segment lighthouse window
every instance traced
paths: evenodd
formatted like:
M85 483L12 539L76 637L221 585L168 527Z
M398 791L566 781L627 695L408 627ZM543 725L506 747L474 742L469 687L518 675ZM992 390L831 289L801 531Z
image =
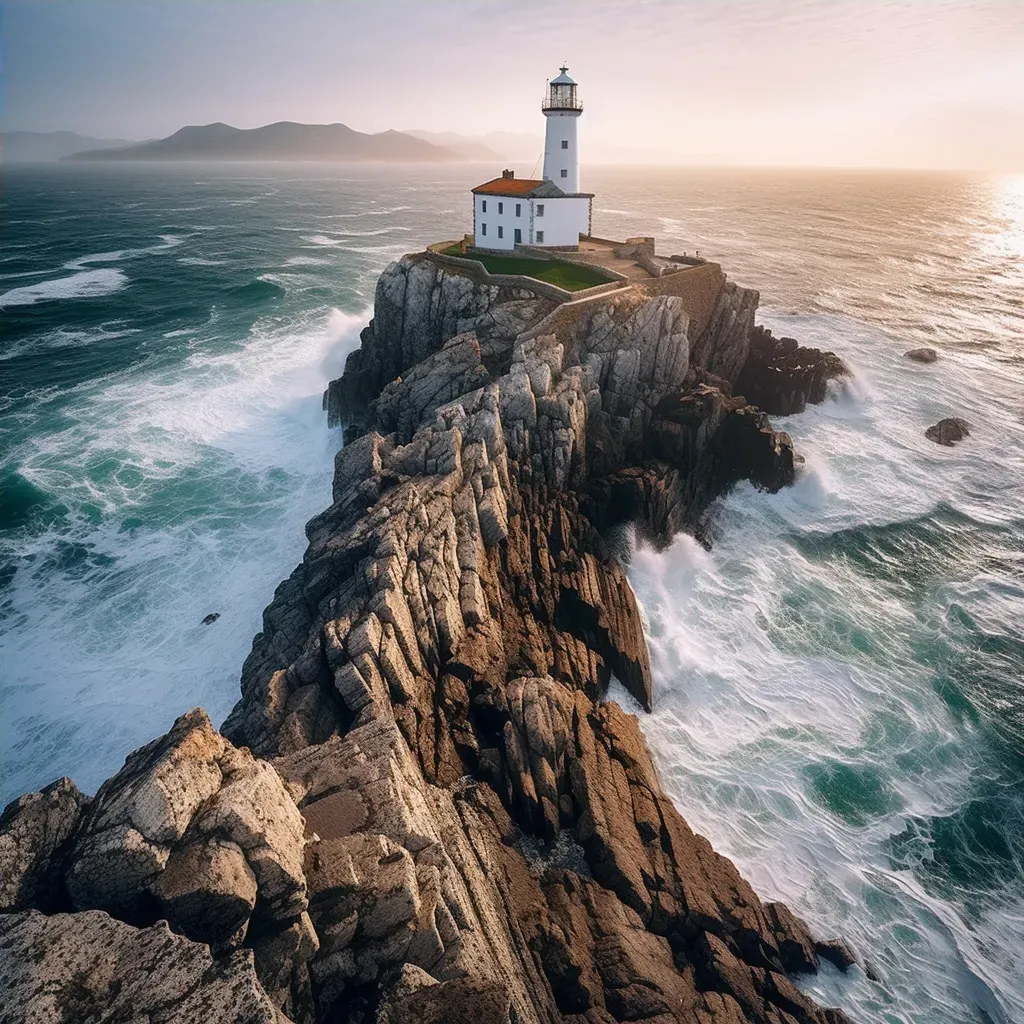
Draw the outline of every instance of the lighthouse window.
M481 227L481 234L485 236L486 236L487 232L487 224L482 222Z
M498 213L501 214L503 213L503 203L499 201L498 206Z
M537 243L544 243L544 231L536 231L536 239Z
M568 174L567 169L561 169L560 174L561 178L567 178Z
M544 208L545 210L544 204L538 204L536 207L536 216L539 217L544 216Z
M568 149L568 141L566 140L562 140L561 143L561 149L566 150Z
M497 229L497 232L498 238L503 238L503 228L500 224ZM501 205L500 203L499 206Z
M486 200L482 200L482 212L485 213L487 212L487 202Z
M520 218L521 214L521 204L517 203L515 206L515 216Z

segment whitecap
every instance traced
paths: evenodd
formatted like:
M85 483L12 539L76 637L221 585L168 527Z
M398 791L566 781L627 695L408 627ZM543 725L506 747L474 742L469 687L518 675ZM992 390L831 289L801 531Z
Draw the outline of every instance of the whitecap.
M327 247L339 247L345 245L345 240L342 238L332 238L322 234L317 234L310 236L304 236L303 240L312 245Z
M285 266L318 266L329 265L331 261L324 259L310 256L296 255L286 259Z
M122 290L128 283L127 277L120 269L111 268L84 271L65 277L17 288L0 295L0 308L31 305L41 302L106 296Z
M160 243L150 246L90 254L68 262L63 265L66 270L81 270L95 263L106 263L164 252L179 246L185 241L184 237L167 234L160 234Z

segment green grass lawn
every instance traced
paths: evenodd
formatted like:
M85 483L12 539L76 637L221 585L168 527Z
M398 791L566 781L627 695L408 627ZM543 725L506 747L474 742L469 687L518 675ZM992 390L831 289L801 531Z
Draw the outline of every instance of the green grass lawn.
M462 257L480 262L491 274L511 274L527 276L549 283L569 291L576 291L607 283L611 280L595 268L562 261L474 254ZM447 255L460 256L459 247L455 245L444 251Z

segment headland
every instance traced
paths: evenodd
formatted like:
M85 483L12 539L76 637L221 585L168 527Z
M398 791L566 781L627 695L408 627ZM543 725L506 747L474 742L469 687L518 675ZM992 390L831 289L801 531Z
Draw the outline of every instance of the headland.
M854 958L841 941L814 935L783 905L763 903L731 864L691 829L662 789L634 716L603 698L614 676L645 709L656 699L640 613L618 556L626 524L659 545L683 529L703 535L714 501L741 480L772 492L794 481L800 457L767 417L822 400L828 380L847 371L837 356L775 337L754 323L759 293L730 282L717 263L658 257L651 239L587 239L573 252L516 253L519 267L449 241L407 256L385 269L377 285L373 320L324 401L331 422L345 426L329 508L306 525L309 549L273 597L242 671L242 697L218 733L200 708L138 752L90 799L66 779L13 802L0 820L0 925L8 1020L77 1021L123 1014L152 1020L452 1022L841 1022L844 1014L815 1006L791 980L826 959L848 967Z

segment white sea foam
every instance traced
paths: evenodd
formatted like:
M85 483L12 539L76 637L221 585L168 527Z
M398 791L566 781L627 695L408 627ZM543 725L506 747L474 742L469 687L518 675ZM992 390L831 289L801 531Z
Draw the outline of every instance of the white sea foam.
M887 998L860 973L842 978L828 968L806 985L817 998L842 1005L863 1022L973 1021L972 1003L1000 1022L1024 1010L1012 983L1015 959L1024 949L1012 906L991 905L979 919L968 920L950 903L926 891L912 871L893 869L885 844L912 819L950 815L970 799L980 748L960 729L917 652L934 638L919 606L843 558L813 559L796 540L874 524L904 523L976 487L979 471L992 481L1024 479L1024 453L991 430L1009 410L995 411L985 372L947 359L927 369L905 360L876 334L838 317L768 318L778 330L812 344L829 343L856 368L857 378L823 405L776 424L790 431L808 462L796 486L771 497L742 485L724 503L712 552L682 535L663 553L637 549L629 570L645 621L655 677L655 712L640 719L665 783L690 824L733 860L764 897L786 900L820 934L843 934L886 978ZM855 798L878 802L861 820L847 820L817 797L813 780L838 769L853 772ZM923 428L950 411L965 413L975 426L970 449L942 449L923 439Z
M311 256L297 255L286 258L285 266L318 266L329 265L330 260Z
M304 236L303 240L312 245L327 247L338 247L346 245L345 238L333 237L333 238L322 234L317 234L309 236Z
M66 277L54 279L13 289L0 295L0 308L34 305L40 302L99 297L112 294L127 286L129 280L121 269L107 268L80 272Z
M90 254L68 262L64 264L64 269L73 270L80 270L96 263L107 263L136 258L141 256L157 254L176 248L184 242L184 237L164 234L159 236L161 243L150 246Z
M14 792L40 785L55 764L92 790L142 738L161 732L176 714L202 703L219 722L237 697L237 675L270 593L300 557L305 544L301 523L328 503L336 432L325 431L320 399L325 380L338 374L365 318L321 309L287 321L259 321L241 345L227 353L194 352L184 365L157 374L146 368L79 385L70 422L62 432L28 438L13 456L21 476L72 510L57 532L39 531L17 551L24 567L6 593L8 613L21 624L0 637L5 686L4 746L13 750L17 737L31 737L31 756L20 755L4 786ZM210 610L222 613L214 627L199 626Z

